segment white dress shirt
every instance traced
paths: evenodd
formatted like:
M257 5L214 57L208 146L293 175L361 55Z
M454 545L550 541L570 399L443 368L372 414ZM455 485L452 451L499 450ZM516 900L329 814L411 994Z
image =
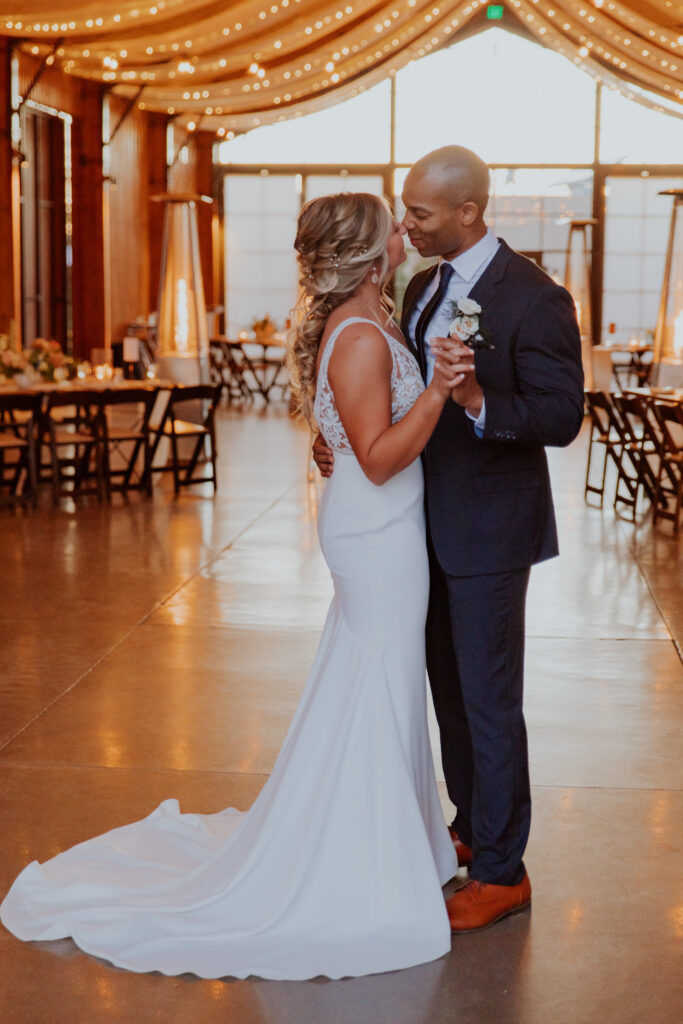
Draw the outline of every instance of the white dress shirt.
M462 298L467 297L499 249L500 243L493 230L489 227L483 238L449 262L453 270L444 299L426 326L425 337L427 344L431 337L448 337L448 329L453 317L451 304ZM415 330L420 314L438 288L439 275L437 272L419 299L410 317L409 328L411 338L415 343ZM426 381L428 385L433 375L434 358L428 348L425 353L426 361ZM470 417L474 422L478 433L483 432L485 421L485 404L478 418Z

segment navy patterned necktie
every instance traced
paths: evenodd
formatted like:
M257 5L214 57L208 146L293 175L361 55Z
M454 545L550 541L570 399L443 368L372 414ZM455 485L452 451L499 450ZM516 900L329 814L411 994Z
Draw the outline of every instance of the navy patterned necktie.
M440 266L438 287L433 295L422 311L418 319L415 330L415 342L418 353L420 365L423 375L426 371L425 333L431 319L443 300L453 273L453 268L450 263L444 261Z

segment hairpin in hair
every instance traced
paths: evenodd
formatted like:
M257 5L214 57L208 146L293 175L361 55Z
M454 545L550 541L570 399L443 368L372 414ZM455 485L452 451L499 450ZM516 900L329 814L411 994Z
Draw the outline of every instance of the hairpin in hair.
M329 262L329 266L335 269L338 269L340 265L340 257L337 252L330 257Z

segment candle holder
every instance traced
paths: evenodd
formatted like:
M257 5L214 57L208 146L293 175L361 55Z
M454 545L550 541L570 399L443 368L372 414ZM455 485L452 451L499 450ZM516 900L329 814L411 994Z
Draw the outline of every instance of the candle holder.
M136 375L136 367L139 361L140 355L140 340L135 336L128 336L123 337L123 351L122 353L123 361L127 366L127 375L129 379L134 379Z

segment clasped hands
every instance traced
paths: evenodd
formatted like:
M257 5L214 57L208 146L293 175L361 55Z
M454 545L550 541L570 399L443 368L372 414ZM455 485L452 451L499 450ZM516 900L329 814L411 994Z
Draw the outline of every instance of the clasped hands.
M435 358L434 372L438 384L447 388L452 400L465 409L475 419L480 415L483 402L483 392L476 379L474 357L473 351L457 339L450 337L434 337L429 339L430 349Z
M434 374L437 386L444 395L450 395L453 401L464 408L475 420L481 412L483 401L483 392L475 377L474 352L460 341L451 337L445 338L430 338L431 350L435 357ZM318 433L313 445L313 457L322 476L326 478L331 476L334 463L333 451L328 448L322 435Z

